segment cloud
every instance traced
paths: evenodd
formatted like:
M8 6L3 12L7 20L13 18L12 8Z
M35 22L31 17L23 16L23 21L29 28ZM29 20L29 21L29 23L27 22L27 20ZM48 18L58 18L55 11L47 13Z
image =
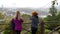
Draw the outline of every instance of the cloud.
M42 7L46 5L48 6L50 6L46 4L48 4L53 0L0 0L0 8L3 3L4 7L28 7L37 8ZM59 1L58 0L58 2L59 2Z

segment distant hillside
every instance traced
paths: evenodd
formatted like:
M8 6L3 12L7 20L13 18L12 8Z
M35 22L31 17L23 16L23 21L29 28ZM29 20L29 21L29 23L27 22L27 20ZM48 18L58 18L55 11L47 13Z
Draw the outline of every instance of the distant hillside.
M6 15L13 14L13 16L16 10L17 12L17 10L24 14L30 14L30 16L33 10L34 10L38 12L39 14L39 16L45 16L49 14L49 8L0 8L0 12L6 11L5 12L8 14ZM58 9L60 9L59 7Z

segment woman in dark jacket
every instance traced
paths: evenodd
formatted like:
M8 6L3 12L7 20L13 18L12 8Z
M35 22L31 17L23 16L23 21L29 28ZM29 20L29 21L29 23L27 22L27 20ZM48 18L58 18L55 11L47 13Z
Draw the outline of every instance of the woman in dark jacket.
M39 21L38 14L37 12L32 12L32 17L30 18L31 22L31 28L32 34L36 34L37 28L38 30L38 25Z

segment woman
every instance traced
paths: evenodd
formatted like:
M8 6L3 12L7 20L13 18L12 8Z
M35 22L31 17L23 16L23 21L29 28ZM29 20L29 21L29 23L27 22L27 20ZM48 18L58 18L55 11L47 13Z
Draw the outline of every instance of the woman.
M39 20L38 15L38 13L36 12L32 12L32 17L30 18L31 22L31 28L32 34L36 34L38 27Z
M22 25L23 21L22 19L19 11L17 11L16 14L15 18L14 18L11 20L12 24L12 28L14 32L15 30L16 34L20 34L22 29Z

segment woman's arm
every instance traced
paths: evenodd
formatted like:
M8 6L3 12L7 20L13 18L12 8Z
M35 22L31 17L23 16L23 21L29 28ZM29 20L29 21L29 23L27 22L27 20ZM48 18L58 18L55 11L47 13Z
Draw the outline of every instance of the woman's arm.
M11 27L14 31L15 25L13 21L12 19L11 22Z

